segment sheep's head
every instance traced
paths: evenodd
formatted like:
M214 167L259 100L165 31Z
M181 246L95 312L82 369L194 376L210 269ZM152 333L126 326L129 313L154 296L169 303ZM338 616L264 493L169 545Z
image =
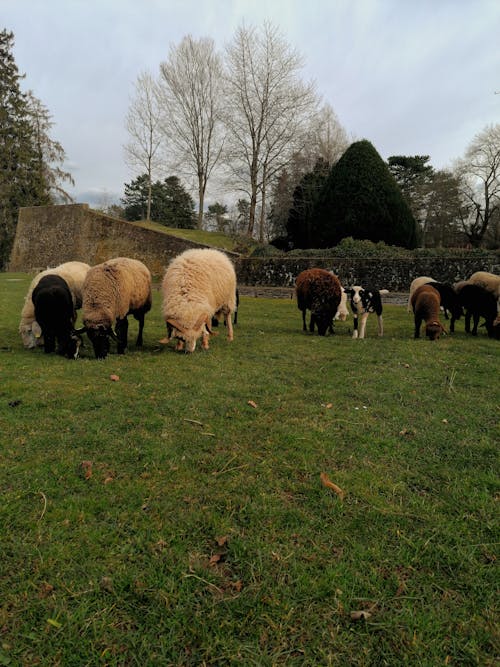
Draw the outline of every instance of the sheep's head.
M437 321L432 321L427 324L425 329L426 335L431 341L439 339L441 333L447 333L441 323Z
M116 340L116 336L110 325L109 327L102 325L97 326L86 326L80 329L75 332L77 335L86 331L89 338L93 346L96 359L105 359L109 352L110 344L110 338Z
M167 319L167 326L169 333L169 338L178 338L177 350L183 350L187 353L191 353L195 350L197 341L202 335L203 339L202 344L203 349L208 349L208 338L212 333L210 326L210 318L207 314L202 314L191 328L185 327L177 321L173 319Z
M39 325L35 320L31 324L27 325L21 325L19 328L19 332L21 336L24 348L31 349L43 344L43 340L41 327Z

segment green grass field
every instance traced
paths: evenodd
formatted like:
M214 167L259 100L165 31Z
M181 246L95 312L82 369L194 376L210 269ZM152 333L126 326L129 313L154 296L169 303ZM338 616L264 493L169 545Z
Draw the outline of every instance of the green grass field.
M1 421L0 514L0 665L244 665L412 665L497 665L499 660L498 631L499 370L500 346L481 330L478 338L467 337L459 320L456 334L434 342L413 339L412 319L403 306L385 306L385 338L376 337L376 318L369 317L367 340L351 340L352 320L337 324L337 335L323 338L301 332L301 316L293 300L242 298L233 344L226 341L223 327L208 351L185 355L157 343L166 334L160 315L160 294L156 292L152 311L146 318L144 350L135 350L136 322L130 321L128 354L96 362L89 341L77 362L23 348L16 328L30 277L23 274L0 274L0 417ZM323 472L346 493L343 499L320 481Z

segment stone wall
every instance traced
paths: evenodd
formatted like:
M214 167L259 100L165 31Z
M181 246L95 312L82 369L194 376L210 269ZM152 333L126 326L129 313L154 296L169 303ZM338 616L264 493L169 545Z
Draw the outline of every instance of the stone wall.
M475 271L482 270L500 274L500 260L492 253L490 261L474 258L448 258L442 257L401 259L395 260L366 258L314 257L302 258L298 257L288 258L239 258L236 263L239 282L244 285L254 285L284 287L292 287L298 274L303 270L314 267L323 268L334 271L345 285L363 284L396 291L406 291L414 277L423 275L430 276L436 280L452 283L468 277Z
M188 248L207 247L169 234L144 228L138 225L113 218L92 210L85 204L21 208L9 267L10 271L33 272L71 260L79 260L94 265L112 257L127 256L141 260L148 266L155 277L161 277L170 259ZM234 261L240 285L285 288L293 287L297 276L302 270L313 267L327 268L338 274L343 284L369 284L394 291L405 291L414 277L427 274L438 280L451 283L469 276L473 271L484 270L500 274L499 255L490 254L492 259L431 257L393 260L368 258L308 257L245 258L232 253L227 253Z
M198 247L208 247L172 235L144 228L136 224L116 219L92 210L85 204L56 206L28 207L20 209L18 224L9 266L9 271L21 271L32 272L72 260L84 261L91 265L100 263L112 257L127 256L143 261L155 276L162 276L166 266L172 257L189 248Z

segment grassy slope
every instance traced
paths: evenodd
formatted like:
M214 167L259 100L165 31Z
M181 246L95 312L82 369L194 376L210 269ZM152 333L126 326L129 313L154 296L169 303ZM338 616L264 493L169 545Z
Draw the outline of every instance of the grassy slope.
M385 307L385 338L375 337L376 320L369 318L367 341L351 341L348 322L338 324L336 337L321 338L301 333L301 317L293 301L243 298L234 343L228 344L221 332L208 353L182 355L156 344L163 335L159 294L146 321L144 351L134 350L135 321L130 324L130 353L96 362L87 343L83 359L73 362L21 348L16 325L29 277L0 274L1 467L0 548L0 664L97 664L380 665L494 664L497 519L498 481L498 342L465 336L460 322L457 333L436 343L412 340L411 318L402 307ZM319 482L323 471L347 493L343 502ZM365 621L352 621L350 613L363 609L372 615ZM91 477L85 479L83 461L91 462Z

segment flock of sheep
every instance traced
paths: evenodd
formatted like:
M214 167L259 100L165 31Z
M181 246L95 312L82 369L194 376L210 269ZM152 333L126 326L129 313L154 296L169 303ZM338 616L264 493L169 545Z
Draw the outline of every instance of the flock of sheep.
M92 344L96 358L104 359L110 351L110 340L115 340L118 353L124 353L127 346L129 314L140 322L136 346L142 346L144 319L152 304L152 281L149 269L139 260L119 257L91 267L83 262L71 261L41 272L31 282L21 314L19 332L26 349L42 345L47 353L55 351L69 358L77 358L85 331ZM176 339L176 349L193 352L199 339L203 349L208 349L212 328L222 317L227 326L228 339L233 340L232 316L236 316L238 296L234 266L223 252L213 249L194 249L183 252L169 263L162 282L162 312L168 334L161 342L166 343ZM433 341L445 330L439 319L440 309L451 314L450 331L454 331L454 323L465 312L465 330L469 333L471 317L473 321L472 335L476 335L481 316L489 336L500 339L500 276L485 272L476 272L468 279L451 286L426 277L417 278L411 283L408 307L414 310L415 338L419 338L421 323L425 322L426 335ZM359 287L343 288L337 276L324 269L313 268L300 273L296 281L297 306L302 312L303 330L306 331L306 310L311 312L309 329L312 333L316 327L320 336L332 331L335 318L345 320L348 314L347 301L349 296L354 324L353 338L364 338L367 317L371 311L377 315L379 336L383 334L382 297L388 291ZM82 308L83 327L75 329L76 311ZM358 318L361 324L358 332Z
M121 257L106 261L93 267L81 262L68 262L39 273L30 285L21 314L19 329L25 348L32 348L43 343L45 352L54 352L57 343L58 352L69 358L77 358L82 341L82 335L85 331L92 344L96 358L103 359L108 355L111 339L116 340L117 353L124 353L127 346L128 315L132 315L140 322L136 347L142 347L144 319L152 304L152 281L149 269L139 260ZM224 253L213 249L193 249L180 254L170 262L162 282L163 305L162 310L167 329L167 338L161 342L168 342L174 337L177 341L176 349L193 353L198 339L202 337L202 347L207 350L213 319L225 318L229 340L233 339L232 314L236 309L236 274L232 263ZM76 311L81 307L83 327L75 329Z
M425 333L430 340L436 340L446 330L439 319L441 309L447 319L451 314L450 331L454 331L455 321L465 313L465 331L476 336L480 318L484 318L484 325L490 338L500 339L500 276L482 271L472 273L468 280L463 280L452 285L439 282L428 276L422 276L412 280L408 302L408 311L413 310L415 327L414 332L415 338L419 338L422 323L425 323ZM333 272L313 267L300 273L296 281L297 306L302 312L303 328L306 332L306 311L310 309L311 315L309 329L313 333L316 326L319 335L325 335L327 331L333 332L333 322L337 319L345 319L348 313L347 300L349 295L354 323L353 338L364 338L367 316L372 312L378 316L378 334L383 336L382 302L381 297L389 291L358 286L343 288L338 278ZM358 333L358 317L362 322ZM470 329L471 318L473 322L472 333Z

